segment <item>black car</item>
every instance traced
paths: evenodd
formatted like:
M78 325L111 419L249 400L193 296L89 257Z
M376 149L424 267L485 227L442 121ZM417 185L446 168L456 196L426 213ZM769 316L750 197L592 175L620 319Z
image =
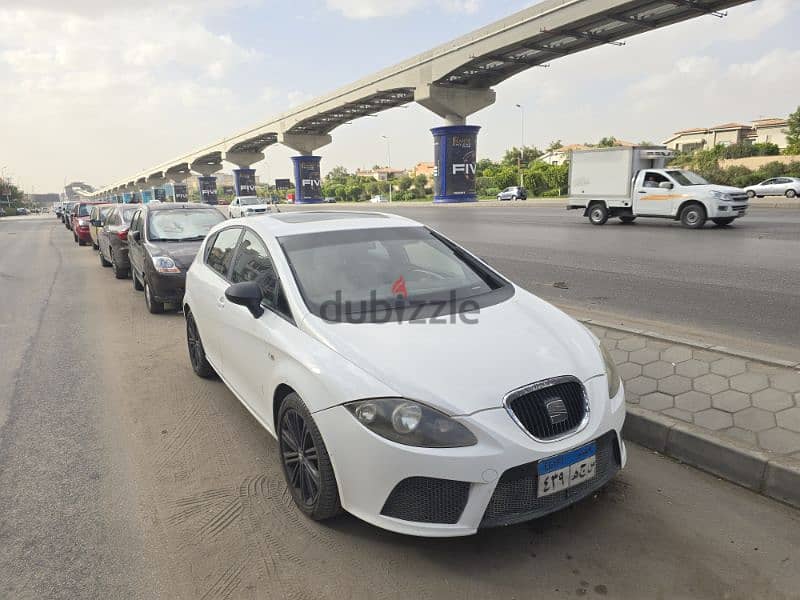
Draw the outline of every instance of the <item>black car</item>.
M165 303L180 306L184 295L186 274L210 228L226 219L214 206L190 203L158 203L141 205L133 216L128 235L130 269L134 288L139 291L144 289L147 308L152 313L163 312Z
M79 204L78 202L68 202L65 207L64 218L64 224L67 229L72 230L72 218L73 214L77 214L77 211Z
M94 224L98 227L98 241L100 262L103 267L112 266L116 279L123 279L128 277L130 272L128 237L129 228L134 215L139 209L139 205L120 204L114 206L102 222Z

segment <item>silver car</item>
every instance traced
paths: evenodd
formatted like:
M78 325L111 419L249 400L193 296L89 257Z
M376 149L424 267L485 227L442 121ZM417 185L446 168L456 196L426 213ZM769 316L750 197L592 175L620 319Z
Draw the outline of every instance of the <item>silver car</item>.
M794 198L800 195L800 178L790 177L779 177L766 180L758 184L744 188L750 198L756 197L773 196L785 196L788 198Z

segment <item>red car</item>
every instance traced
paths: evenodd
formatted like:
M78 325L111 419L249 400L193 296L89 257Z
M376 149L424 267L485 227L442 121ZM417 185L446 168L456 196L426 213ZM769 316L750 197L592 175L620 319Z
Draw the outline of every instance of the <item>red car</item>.
M84 202L80 202L77 206L73 208L71 219L72 219L71 228L73 232L74 241L82 246L92 243L90 232L90 215L93 205L99 203Z

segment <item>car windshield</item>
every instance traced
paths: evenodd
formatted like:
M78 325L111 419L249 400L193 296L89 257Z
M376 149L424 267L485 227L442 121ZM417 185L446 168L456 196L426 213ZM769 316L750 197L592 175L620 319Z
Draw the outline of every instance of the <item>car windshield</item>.
M279 238L309 311L328 320L340 320L344 316L422 305L460 301L476 298L509 285L459 248L451 245L424 227L404 227L400 228L378 228L305 234Z
M80 205L78 211L78 216L80 217L89 216L91 212L92 208L92 205L87 205L83 204L85 205Z
M153 241L188 241L204 239L210 228L224 220L223 216L219 211L212 209L175 209L173 210L157 210L150 213L148 223L148 240Z
M691 171L679 170L667 171L667 174L677 181L680 185L684 186L705 185L709 185L709 182L699 175Z
M263 203L262 199L255 197L241 197L239 200L241 205L255 205Z

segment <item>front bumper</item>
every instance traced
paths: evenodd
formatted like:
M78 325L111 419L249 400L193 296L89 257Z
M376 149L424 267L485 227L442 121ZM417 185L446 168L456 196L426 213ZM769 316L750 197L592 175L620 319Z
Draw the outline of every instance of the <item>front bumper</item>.
M181 273L160 273L153 270L149 275L148 282L150 286L152 296L158 302L176 304L181 304L185 291L186 272L182 270Z
M562 440L551 442L536 441L517 425L502 406L457 418L477 436L479 442L472 447L445 449L418 448L394 443L376 435L358 423L347 409L340 406L315 413L314 417L324 438L337 478L342 506L350 513L376 526L400 533L431 537L461 536L474 534L481 527L510 524L536 518L570 505L603 486L627 461L621 430L625 417L624 394L622 388L615 398L609 400L605 377L597 377L584 382L591 406L588 425L582 430ZM536 462L580 447L594 440L598 440L597 475L592 480L556 495L536 499ZM425 506L414 508L426 515L417 520L388 516L384 513L398 514L397 510L387 510L389 499L397 500L397 489L400 483L409 490L404 498L419 503L447 492L460 503L456 508L445 507L452 519L425 514ZM423 482L437 480L442 489L424 488Z
M732 202L734 203L721 204L723 203L718 204L713 214L708 217L712 218L736 218L744 216L746 214L750 204L746 202Z

